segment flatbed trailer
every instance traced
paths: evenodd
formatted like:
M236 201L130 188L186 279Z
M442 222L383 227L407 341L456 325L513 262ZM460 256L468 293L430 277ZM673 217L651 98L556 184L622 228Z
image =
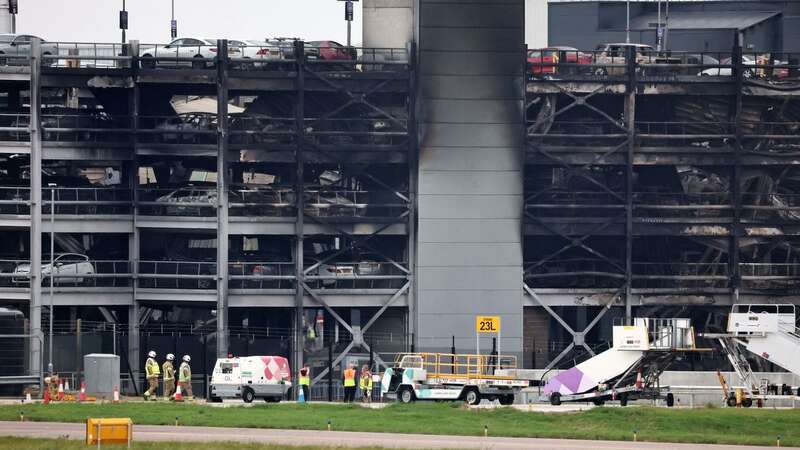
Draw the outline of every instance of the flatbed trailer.
M409 353L398 355L393 366L384 372L381 385L381 393L384 398L393 399L403 403L411 403L418 400L455 401L462 400L471 405L478 405L483 399L491 401L497 400L504 405L513 405L516 394L522 389L529 386L529 382L509 376L494 374L503 370L516 369L516 358L511 356L473 355L434 353Z

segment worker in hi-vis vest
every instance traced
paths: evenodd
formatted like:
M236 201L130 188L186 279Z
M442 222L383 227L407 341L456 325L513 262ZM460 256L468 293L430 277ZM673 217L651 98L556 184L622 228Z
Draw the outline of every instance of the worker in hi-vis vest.
M187 398L191 398L193 395L192 391L191 378L191 368L189 364L191 360L190 355L184 355L182 359L183 361L179 369L179 377L178 381L183 395L187 396Z
M349 363L347 369L343 373L344 400L347 403L353 402L354 400L356 389L356 372L352 363Z
M364 365L362 368L359 379L359 386L361 390L362 396L362 402L367 403L371 403L371 400L373 388L373 383L372 374L367 365Z
M302 390L305 401L310 401L309 393L310 394L309 386L310 388L310 368L306 365L300 370L299 377L299 384Z
M148 354L148 358L145 364L145 369L146 379L148 383L148 388L144 393L144 399L148 401L151 397L155 401L155 396L158 386L158 380L160 373L160 368L158 362L155 360L156 356L156 352L151 350Z
M166 355L166 361L162 364L163 380L163 396L168 399L174 394L175 390L175 370L173 364L174 359L174 355L170 353Z

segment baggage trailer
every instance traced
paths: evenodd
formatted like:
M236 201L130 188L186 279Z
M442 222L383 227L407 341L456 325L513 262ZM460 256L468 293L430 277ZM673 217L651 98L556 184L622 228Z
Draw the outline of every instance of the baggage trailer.
M386 398L396 400L402 403L411 403L418 400L455 401L462 400L471 405L476 405L485 399L491 401L498 400L503 405L513 405L515 397L521 389L529 386L529 382L511 376L495 374L501 371L513 371L517 368L516 357L507 356L431 353L408 353L398 355L393 366L384 372L381 383L381 395Z
M544 386L540 401L558 405L564 402L592 402L599 406L608 401L619 401L623 407L630 401L640 399L664 399L669 407L674 406L674 397L667 386L661 386L659 380L661 373L687 352L709 351L711 349L698 349L695 345L694 331L690 319L680 318L657 319L653 318L635 318L633 325L614 325L613 330L613 347L551 378Z

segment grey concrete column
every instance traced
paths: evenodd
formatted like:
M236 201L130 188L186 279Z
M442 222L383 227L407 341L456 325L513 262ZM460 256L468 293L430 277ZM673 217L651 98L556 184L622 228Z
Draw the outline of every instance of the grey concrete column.
M31 339L30 363L29 367L32 374L40 374L42 370L42 347L44 337L42 331L41 317L42 307L41 283L42 245L41 237L42 227L42 147L40 127L41 101L41 42L37 39L33 39L31 46L30 110L30 174L31 188L30 199L31 203L30 210L31 221L30 226L30 316L31 332L35 337Z
M304 286L305 279L304 272L304 170L305 166L304 149L304 126L305 114L304 110L305 68L305 53L303 41L296 41L294 50L297 67L295 110L295 128L296 134L295 165L296 173L295 187L296 209L295 238L295 296L293 330L293 339L291 363L293 370L293 379L299 380L299 371L303 366L303 356L304 332L303 328L305 291ZM298 391L294 389L294 395L297 399Z
M217 356L222 357L227 356L229 343L228 324L228 253L229 241L228 200L227 161L229 133L228 112L228 40L219 40L218 45L218 59L217 63L218 77L217 81L218 119L217 189L218 202L217 207Z
M413 40L414 20L414 0L363 0L362 9L363 47L368 48L405 48Z
M419 0L418 9L419 82L420 86L419 109L420 144L418 200L418 303L419 351L450 351L452 335L456 337L456 347L463 352L476 348L475 315L500 315L502 322L502 353L521 355L523 304L522 277L523 155L525 83L524 1L464 2L433 0ZM480 344L484 352L491 348L491 340L487 335Z

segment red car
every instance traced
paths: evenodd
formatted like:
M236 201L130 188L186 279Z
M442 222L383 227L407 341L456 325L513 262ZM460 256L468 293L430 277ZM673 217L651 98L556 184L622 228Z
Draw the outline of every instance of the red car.
M547 74L555 74L559 72L558 65L563 63L589 65L593 63L592 55L581 52L575 48L569 47L549 47L545 48L528 50L527 58L529 73L536 75ZM574 68L570 67L566 72L575 72Z
M309 47L318 51L318 60L330 61L341 60L352 61L357 59L357 52L355 48L350 47L346 47L334 41L312 41L306 43L306 47Z

